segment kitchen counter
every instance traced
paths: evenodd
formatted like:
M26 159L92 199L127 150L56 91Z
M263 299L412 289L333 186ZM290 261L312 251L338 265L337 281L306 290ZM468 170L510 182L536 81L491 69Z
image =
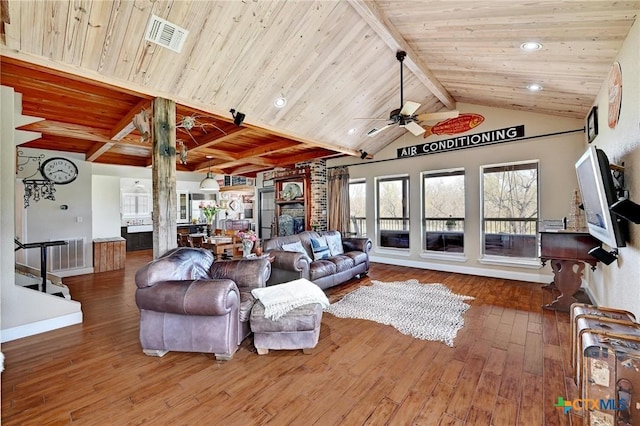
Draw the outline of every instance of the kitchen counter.
M130 233L151 232L153 231L153 226L152 224L148 224L146 225L131 225L127 226L127 233L132 234Z
M126 241L126 251L132 251L149 249L153 248L153 225L131 225L127 226L121 227L121 235Z

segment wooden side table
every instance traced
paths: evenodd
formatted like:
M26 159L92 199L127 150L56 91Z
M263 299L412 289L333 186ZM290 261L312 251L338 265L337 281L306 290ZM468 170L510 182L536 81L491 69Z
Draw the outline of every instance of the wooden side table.
M574 296L580 291L585 263L591 265L592 269L596 268L597 259L589 255L587 251L602 244L588 233L565 231L540 231L540 257L543 265L550 260L555 280L547 287L551 288L556 287L561 293L553 302L544 306L544 308L568 312L571 305L577 301Z

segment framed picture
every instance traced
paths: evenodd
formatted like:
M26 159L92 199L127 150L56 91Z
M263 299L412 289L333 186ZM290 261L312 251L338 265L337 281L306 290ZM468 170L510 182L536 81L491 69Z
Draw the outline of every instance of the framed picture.
M591 143L596 137L598 133L598 106L593 106L587 117L586 130L588 142Z
M274 185L274 180L272 179L268 180L263 180L263 187L273 187Z

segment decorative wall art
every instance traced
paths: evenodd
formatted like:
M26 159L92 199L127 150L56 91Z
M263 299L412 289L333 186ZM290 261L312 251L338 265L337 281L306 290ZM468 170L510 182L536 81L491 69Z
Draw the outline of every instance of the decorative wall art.
M598 133L598 119L597 115L598 109L595 105L590 111L587 117L586 128L587 139L590 144L594 140Z
M281 195L283 200L288 200L286 201L297 199L303 196L303 188L302 183L294 182L289 182L284 185Z
M609 128L614 129L617 125L621 109L622 93L622 74L621 67L619 62L614 62L609 72L608 79L608 124Z

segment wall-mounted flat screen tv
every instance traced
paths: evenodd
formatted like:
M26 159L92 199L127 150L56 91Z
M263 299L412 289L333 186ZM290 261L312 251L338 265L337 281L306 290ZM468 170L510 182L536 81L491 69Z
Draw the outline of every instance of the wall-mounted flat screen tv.
M610 212L609 207L618 199L609 161L605 153L599 149L591 146L575 164L576 171L589 232L593 236L612 248L625 247L627 223Z

